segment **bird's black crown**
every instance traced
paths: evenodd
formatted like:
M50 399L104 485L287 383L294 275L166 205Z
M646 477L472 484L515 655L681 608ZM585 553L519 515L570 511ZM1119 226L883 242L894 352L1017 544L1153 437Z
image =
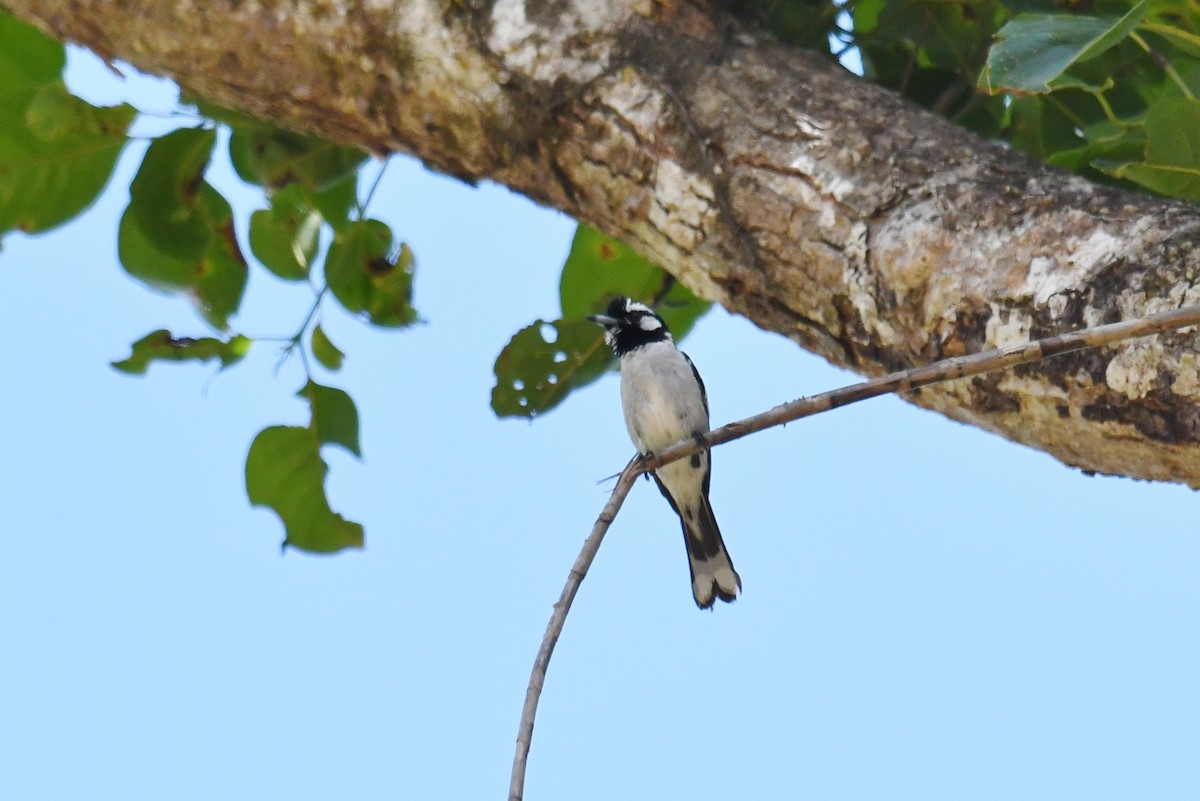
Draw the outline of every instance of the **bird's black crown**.
M599 315L589 318L604 326L607 340L616 355L621 356L647 344L664 341L671 341L672 337L666 324L654 310L646 305L626 297L616 297L609 304L604 315Z

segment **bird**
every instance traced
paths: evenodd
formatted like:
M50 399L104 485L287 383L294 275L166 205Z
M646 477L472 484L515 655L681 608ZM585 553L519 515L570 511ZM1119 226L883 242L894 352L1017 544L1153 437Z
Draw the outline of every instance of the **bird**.
M586 318L603 327L607 343L619 359L622 407L628 432L639 454L644 458L677 442L705 434L709 429L709 411L705 385L690 358L677 348L665 322L651 307L627 297L616 297L608 305L605 313ZM707 449L656 469L652 474L659 489L680 519L689 560L693 597L699 609L711 609L717 599L727 603L736 600L742 584L727 551L709 501L711 470L710 453Z

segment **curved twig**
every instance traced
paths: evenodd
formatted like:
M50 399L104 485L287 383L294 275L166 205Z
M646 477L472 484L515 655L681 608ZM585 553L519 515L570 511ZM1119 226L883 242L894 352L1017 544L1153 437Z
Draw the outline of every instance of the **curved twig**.
M536 712L549 662L575 596L597 553L604 536L613 521L638 475L642 472L639 458L635 456L621 473L609 499L596 521L569 573L567 580L554 609L536 657L528 686L520 723L510 783L510 801L518 801L522 798L527 760L532 737Z
M699 451L772 427L880 395L907 391L939 383L1008 368L1091 347L1098 347L1152 334L1200 325L1200 306L1190 306L1130 321L1115 323L1033 341L1026 344L943 360L931 365L898 372L783 404L767 411L721 427L699 437L680 442L644 460L634 457L622 472L612 493L583 545L552 614L534 664L521 717L511 777L509 801L521 801L536 712L551 655L564 626L569 609L583 579L591 565L603 539L638 475Z

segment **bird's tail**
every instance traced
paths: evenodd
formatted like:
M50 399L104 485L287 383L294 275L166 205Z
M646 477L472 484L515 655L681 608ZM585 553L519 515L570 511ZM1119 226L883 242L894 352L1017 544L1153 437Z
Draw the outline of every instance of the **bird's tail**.
M694 520L689 520L687 515L681 515L684 536L689 558L693 593L696 604L702 609L711 608L717 598L726 603L734 601L741 588L741 582L727 551L707 497L701 495Z

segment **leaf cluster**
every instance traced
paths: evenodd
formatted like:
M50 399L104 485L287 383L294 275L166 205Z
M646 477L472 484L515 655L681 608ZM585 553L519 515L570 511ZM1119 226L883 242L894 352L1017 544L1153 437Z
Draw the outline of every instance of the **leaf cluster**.
M309 404L308 426L267 426L252 440L244 470L250 503L272 509L285 525L284 545L311 552L330 552L363 545L363 527L334 512L325 496L323 446L336 445L360 457L357 409L349 393L314 381L314 363L330 373L340 370L346 357L320 324L323 307L331 298L345 311L377 327L404 328L419 320L412 302L416 257L384 221L367 216L370 194L360 202L359 185L367 153L294 132L196 98L181 105L181 116L191 123L150 139L143 152L116 235L119 264L131 278L155 291L187 298L212 335L190 336L157 329L132 343L130 356L113 362L113 368L131 375L145 374L154 363L215 363L219 371L240 363L256 342L272 340L246 334L238 318L251 273L310 287L311 303L294 333L281 339L286 355L299 354L307 378L297 394ZM132 105L97 107L71 94L64 81L65 47L0 11L0 232L40 233L70 220L91 205L108 183L139 113ZM497 359L493 407L499 416L533 417L558 405L570 391L597 379L611 363L599 328L581 317L602 308L613 294L627 294L657 305L681 335L707 307L660 270L617 242L581 226L562 274L562 319L535 323L516 334ZM242 220L208 177L213 159L226 157L240 180L262 191L263 205Z
M246 488L252 503L272 508L285 524L285 544L307 551L328 552L362 544L362 528L331 511L325 496L321 446L336 443L358 457L358 415L352 399L343 391L314 382L308 355L327 371L340 370L345 356L318 323L323 303L330 297L352 314L381 327L404 327L419 319L411 303L415 258L385 223L368 217L358 197L359 174L369 158L365 152L299 134L198 100L181 110L195 122L151 139L142 154L117 231L117 254L122 267L131 278L158 292L186 297L215 336L186 336L159 329L134 342L129 357L112 362L116 370L144 375L153 363L215 361L221 370L240 362L258 338L233 330L254 263L279 281L308 284L313 300L296 332L283 340L287 353L300 353L308 377L300 392L312 412L309 427L267 427L255 438L246 461ZM139 112L131 104L100 108L71 94L64 81L65 48L34 28L0 12L0 235L13 231L39 234L67 221L90 206L108 183ZM261 189L264 206L240 221L219 189L206 179L225 127L228 158L241 180Z

